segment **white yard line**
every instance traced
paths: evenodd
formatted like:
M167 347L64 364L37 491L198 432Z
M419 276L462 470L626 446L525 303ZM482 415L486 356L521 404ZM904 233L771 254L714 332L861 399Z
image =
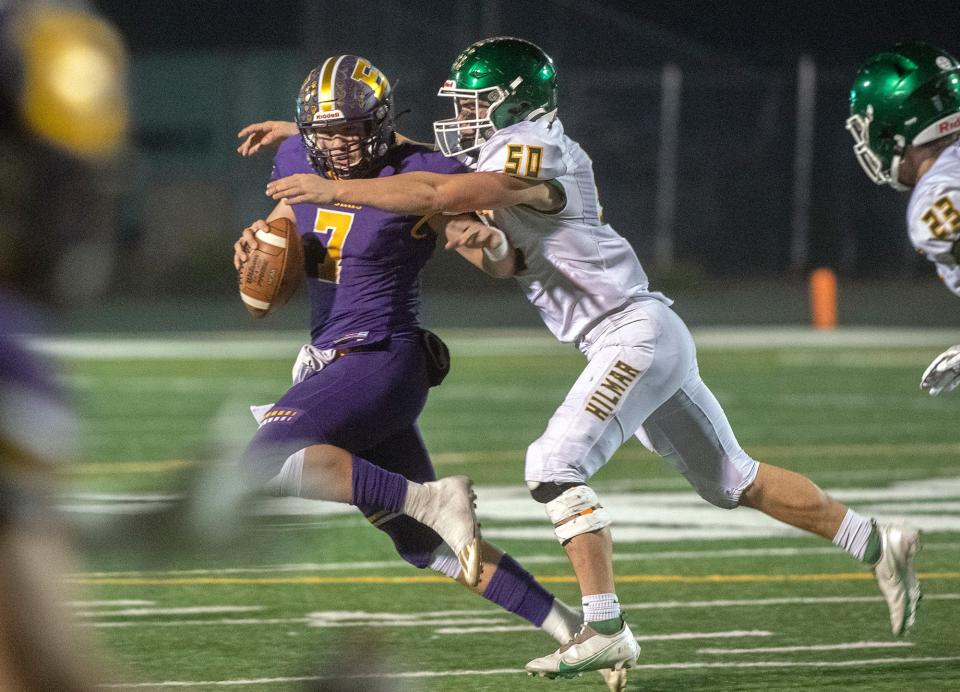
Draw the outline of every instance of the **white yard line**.
M343 621L319 619L311 617L308 624L312 627L323 628L380 627L443 627L458 623L469 625L497 625L507 623L506 619L500 617L444 619L428 619L408 621L401 620L389 621L371 621L357 620Z
M74 608L116 607L127 606L150 606L155 604L155 601L139 600L86 600L70 601L67 605Z
M57 357L90 360L130 359L263 359L268 353L279 359L293 359L306 337L306 332L252 333L195 333L162 334L150 337L77 336L69 337L30 337L27 342L38 350ZM955 343L960 337L960 331L953 329L843 328L830 332L817 331L804 327L705 327L694 330L694 337L700 350L865 348L881 351L892 348L940 348L946 343ZM572 347L558 343L544 330L442 330L443 335L455 357L523 355L573 354Z
M483 634L487 633L533 631L532 625L518 624L492 607L485 610L430 611L417 614L357 611L319 611L295 618L236 618L144 621L140 620L87 622L85 626L101 628L195 626L231 626L293 624L330 628L367 627L436 627L436 634ZM883 602L881 596L858 597L798 597L755 599L729 599L705 601L671 601L625 604L620 605L623 610L659 610L683 608L760 607L775 605L811 605L865 603ZM771 636L770 632L758 630L709 633L670 633L645 635L637 638L641 641L720 637L752 637ZM960 594L935 594L924 596L924 601L960 600ZM119 615L119 613L88 613L87 616ZM191 609L165 609L171 613L177 610L183 612Z
M103 578L256 574L304 573L395 568L401 566L399 559L380 561L356 561L321 563L302 563L207 569L141 571L109 571L77 573L70 575L71 578ZM837 547L816 548L772 548L711 550L626 552L614 553L614 560L618 562L659 561L670 559L738 559L746 557L803 557L813 555L839 554ZM530 554L514 554L514 559L524 565L545 564L568 564L568 558L564 555ZM954 542L932 543L924 541L923 552L960 550L960 543Z
M159 615L215 614L255 612L265 610L266 606L196 606L192 607L142 608L130 608L122 610L106 611L101 610L91 611L82 611L75 613L78 617L141 617Z
M760 630L738 631L704 632L683 632L666 634L635 636L636 641L665 641L708 639L767 637L773 636L772 632ZM459 635L516 632L532 632L537 630L531 625L514 625L512 626L488 627L448 627L435 630L435 634L448 635Z
M760 653L787 653L817 651L832 651L914 647L915 643L907 641L891 641L881 642L861 641L845 643L798 646L764 647L731 649L723 648L701 648L696 651L700 654L725 655Z
M241 619L220 619L153 621L146 622L142 621L87 622L78 625L95 628L170 627L197 626L240 626L253 625L257 626L272 625L308 624L309 620L305 618L245 618Z
M829 597L776 597L760 599L725 599L694 601L670 601L621 604L621 609L632 610L641 610L685 608L746 607L781 605L851 604L858 603L883 602L883 596L847 597L843 596ZM960 593L951 593L947 594L923 595L924 602L939 600L960 600Z
M274 685L284 683L310 682L337 679L349 680L358 679L418 679L510 675L522 675L524 670L509 668L503 669L440 671L417 671L361 674L338 676L332 675L314 676L281 677L204 681L174 681L108 684L100 687L124 689L176 687ZM866 659L843 661L803 661L712 662L645 664L636 666L634 670L669 670L735 668L825 668L943 663L960 661L960 656L940 657L909 657Z
M753 538L779 538L803 535L800 531L757 512L729 512L713 507L688 490L672 492L641 492L622 490L604 490L602 496L605 505L617 519L618 544L699 540L741 540ZM947 508L960 501L960 476L947 476L895 481L883 487L848 487L831 491L834 497L853 506L877 505L876 517L881 520L905 519L925 532L960 532L960 512L952 512L943 507L930 506L936 511L913 509L926 502L948 503ZM527 490L519 485L478 487L480 497L479 512L488 538L552 542L554 538L549 523L545 522L539 505L531 501ZM344 519L356 519L356 510L348 505L295 498L261 499L253 510L256 514L277 517L293 516ZM117 514L149 512L162 502L101 502L86 504L71 503L61 509L74 512Z

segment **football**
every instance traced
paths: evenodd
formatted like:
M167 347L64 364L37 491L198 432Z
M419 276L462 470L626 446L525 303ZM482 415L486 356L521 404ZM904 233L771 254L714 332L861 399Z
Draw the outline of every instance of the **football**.
M248 259L239 267L239 295L247 309L254 317L261 318L287 302L301 283L304 272L304 259L302 243L295 224L286 218L279 218L269 222L267 230L256 231L257 247L248 253Z

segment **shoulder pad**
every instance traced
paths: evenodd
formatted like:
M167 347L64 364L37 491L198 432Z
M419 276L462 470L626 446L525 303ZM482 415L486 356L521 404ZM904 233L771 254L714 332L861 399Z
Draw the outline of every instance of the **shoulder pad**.
M568 172L564 154L563 139L544 125L532 122L523 122L496 132L481 148L477 167L478 171L501 173L529 179L550 180L560 177Z

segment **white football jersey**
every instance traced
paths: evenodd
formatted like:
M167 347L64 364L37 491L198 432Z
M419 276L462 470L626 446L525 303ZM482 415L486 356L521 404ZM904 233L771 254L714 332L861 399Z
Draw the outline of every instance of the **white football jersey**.
M928 259L935 263L937 272L948 288L955 294L960 295L960 228L960 141L951 145L941 153L931 168L924 174L911 194L907 214L908 229L911 241L915 248Z
M474 167L481 172L497 172L529 179L550 180L562 187L567 202L561 210L549 214L523 205L492 211L492 223L503 231L514 245L522 250L527 268L515 276L547 326L561 342L575 342L601 317L637 297L650 297L670 303L662 294L649 292L647 277L631 245L603 220L590 159L578 144L565 135L559 119L549 123L543 119L535 122L525 121L497 131L481 147Z

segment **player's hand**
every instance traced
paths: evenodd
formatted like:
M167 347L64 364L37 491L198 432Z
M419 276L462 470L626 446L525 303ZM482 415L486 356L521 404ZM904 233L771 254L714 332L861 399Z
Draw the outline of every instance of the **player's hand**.
M288 121L263 121L246 126L238 132L237 137L243 140L236 150L243 157L253 156L263 148L274 144L278 144L288 138L300 134L296 123Z
M955 345L940 354L927 368L923 374L920 385L922 390L927 391L929 395L935 396L945 391L949 392L960 385L960 345Z
M236 270L239 270L242 263L246 262L249 257L249 252L257 248L256 232L262 230L267 230L267 224L263 219L259 219L243 230L240 238L233 244L234 253L233 262Z
M463 228L455 228L451 223L446 230L447 241L444 249L453 250L460 248L474 248L478 249L487 248L493 250L499 247L504 241L504 235L499 230L476 221Z
M285 200L288 205L301 203L326 204L334 201L334 182L314 174L295 174L290 176L271 181L266 187L266 194L276 200Z

